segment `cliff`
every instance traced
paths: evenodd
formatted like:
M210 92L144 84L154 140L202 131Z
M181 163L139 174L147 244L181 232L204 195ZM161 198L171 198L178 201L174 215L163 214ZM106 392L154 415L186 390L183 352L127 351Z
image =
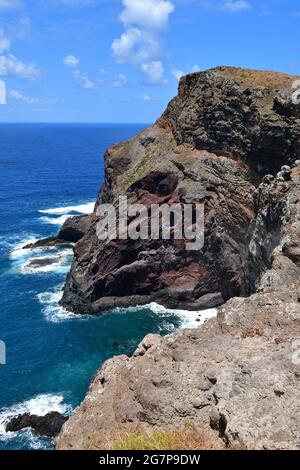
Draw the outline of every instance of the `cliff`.
M191 74L181 79L178 94L157 122L130 141L110 147L105 156L105 180L96 205L105 202L116 203L118 196L126 194L132 202L152 203L201 202L205 203L205 246L200 252L187 252L174 240L99 242L96 233L97 216L95 211L84 237L75 245L75 259L65 287L63 305L75 312L97 313L114 306L127 306L155 301L167 306L197 309L220 305L218 318L209 321L199 329L180 331L162 338L154 335L147 336L131 358L120 356L107 361L97 373L83 402L63 428L57 442L57 449L106 448L117 436L135 431L142 433L156 429L181 428L190 422L220 449L225 446L252 449L297 449L300 441L300 365L299 354L300 312L299 294L300 254L300 146L300 108L291 102L293 77L277 73L220 67L203 73Z
M149 207L155 203L203 203L205 207L205 245L202 251L187 252L177 240L117 240L100 242L96 233L97 216L95 211L85 235L76 245L74 262L65 287L62 305L73 312L94 314L118 306L145 304L154 301L172 308L202 309L220 305L233 296L247 294L249 286L245 274L246 249L249 223L254 218L253 194L263 175L279 170L282 165L295 161L300 150L299 143L300 130L299 107L291 102L293 77L277 73L249 71L225 66L205 72L188 75L180 80L178 96L169 104L166 111L156 123L128 142L112 146L105 154L105 181L96 204L111 202L117 207L119 195L126 195L131 204L141 203Z

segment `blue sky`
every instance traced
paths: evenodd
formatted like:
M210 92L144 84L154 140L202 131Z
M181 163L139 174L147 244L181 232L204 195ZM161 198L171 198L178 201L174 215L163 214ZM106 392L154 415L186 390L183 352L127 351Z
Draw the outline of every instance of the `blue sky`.
M0 80L6 84L6 104L0 106L0 122L152 122L161 114L167 103L176 93L179 76L190 71L203 70L218 65L230 65L269 70L276 70L300 75L300 0L0 0Z

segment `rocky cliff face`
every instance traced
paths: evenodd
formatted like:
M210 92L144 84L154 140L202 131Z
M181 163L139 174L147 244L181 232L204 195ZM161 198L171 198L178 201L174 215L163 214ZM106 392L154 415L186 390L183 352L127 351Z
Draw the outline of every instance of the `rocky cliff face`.
M255 274L261 273L256 282L257 293L247 298L236 297L228 301L219 311L218 318L208 322L199 329L181 331L164 337L148 335L139 346L132 358L121 356L108 360L95 376L85 400L65 425L57 441L57 449L105 448L115 436L135 431L142 432L170 427L179 429L187 423L191 423L202 431L217 449L225 446L250 449L299 449L300 436L300 304L299 300L300 274L299 254L300 250L299 228L300 214L300 164L292 169L284 168L276 177L265 180L258 188L255 195L256 218L252 223L249 235L250 243L247 257L249 261L248 272L255 266ZM269 238L271 233L275 234L273 241ZM267 266L265 258L269 254Z
M275 73L251 71L221 67L207 72L189 75L181 80L178 94L159 121L129 142L117 145L108 150L105 158L106 178L97 202L115 202L119 194L127 194L131 201L149 204L153 202L205 202L205 246L201 252L186 252L173 241L100 243L95 234L96 213L85 235L75 247L75 260L65 290L63 304L75 311L96 313L114 305L127 305L155 300L171 307L198 308L226 303L220 308L217 319L211 320L199 329L178 332L163 338L153 335L146 337L132 358L122 356L108 360L96 375L85 400L64 427L57 441L57 449L105 448L114 435L136 430L143 431L171 426L179 428L190 421L214 441L216 449L225 446L253 449L298 449L300 440L300 356L299 352L300 322L300 165L299 158L300 128L299 109L290 100L293 77Z
M105 179L97 204L109 202L117 206L119 195L127 195L130 203L141 203L146 205L168 203L203 203L205 207L205 245L202 251L187 252L179 240L119 240L100 242L96 234L97 215L95 211L84 237L76 245L74 262L64 290L63 305L76 313L98 313L116 306L128 306L155 301L171 308L201 309L220 305L233 296L246 295L256 281L246 276L246 262L250 255L247 249L248 228L255 215L255 202L252 197L263 175L278 170L281 165L295 161L299 152L300 121L298 107L291 102L291 87L295 77L269 72L259 72L223 67L204 72L188 75L181 80L178 94L157 123L128 142L112 146L105 154ZM267 250L262 256L262 269L268 255Z

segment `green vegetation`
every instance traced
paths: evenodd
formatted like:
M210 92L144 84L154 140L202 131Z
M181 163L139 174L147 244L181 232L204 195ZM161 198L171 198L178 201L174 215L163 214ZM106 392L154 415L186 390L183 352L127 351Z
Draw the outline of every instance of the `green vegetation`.
M159 429L148 432L141 430L137 430L134 432L122 433L118 435L104 435L100 432L96 432L88 436L85 441L83 447L86 450L123 450L121 451L131 450L201 450L224 449L225 445L220 439L204 436L202 432L192 423L186 423L184 427L179 429L169 428Z

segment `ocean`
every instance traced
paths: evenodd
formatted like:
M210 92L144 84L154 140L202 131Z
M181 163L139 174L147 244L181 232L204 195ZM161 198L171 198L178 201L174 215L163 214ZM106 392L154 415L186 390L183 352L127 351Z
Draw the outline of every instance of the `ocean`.
M155 304L123 310L116 310L97 317L75 316L63 310L59 305L64 281L72 260L72 251L62 251L55 249L23 250L22 247L31 241L57 233L62 223L71 215L90 213L103 180L103 157L105 149L112 144L129 139L146 126L142 124L130 125L0 124L0 340L5 342L7 350L6 364L0 366L0 449L53 449L53 441L43 438L28 429L17 433L7 433L5 429L10 417L27 412L41 416L51 411L58 411L67 415L82 401L95 371L110 357L121 354L132 354L138 344L147 333L167 334L178 328L197 325L195 313L169 310ZM44 257L54 258L52 264L35 269L30 264L31 260Z

